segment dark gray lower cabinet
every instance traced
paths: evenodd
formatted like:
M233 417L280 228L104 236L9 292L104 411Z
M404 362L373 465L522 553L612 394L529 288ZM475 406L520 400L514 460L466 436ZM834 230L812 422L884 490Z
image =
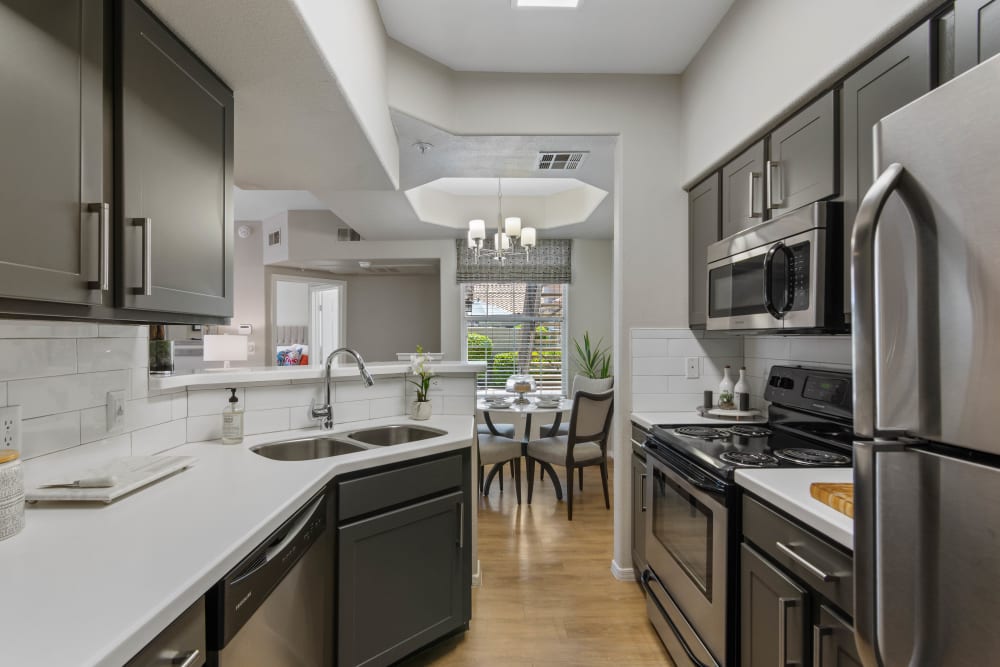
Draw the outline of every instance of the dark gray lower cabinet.
M954 63L956 76L1000 52L1000 0L956 0L954 7L955 15L954 28L955 32L954 43L955 52Z
M358 475L337 483L338 504L337 553L337 664L341 667L389 665L447 635L466 627L471 614L471 520L469 452L415 461L408 464Z
M747 667L772 667L776 665L805 665L807 641L805 633L808 626L809 602L807 591L767 561L750 546L744 543L741 547L741 608L740 617L742 666Z
M819 619L813 629L813 667L863 667L857 651L853 627L837 613L825 605L820 605Z
M233 313L233 94L229 88L137 0L122 1L119 31L116 122L119 156L116 164L119 204L118 248L120 260L117 271L121 308L227 317Z
M632 534L631 545L633 569L637 576L644 570L647 564L645 553L645 547L646 535L645 531L646 511L645 489L647 476L645 459L633 453L632 458Z

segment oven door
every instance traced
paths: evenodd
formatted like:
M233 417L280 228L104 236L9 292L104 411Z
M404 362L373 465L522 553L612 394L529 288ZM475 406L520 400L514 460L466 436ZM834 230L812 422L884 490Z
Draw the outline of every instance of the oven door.
M791 328L811 328L825 325L825 273L826 229L815 229L742 252L708 264L708 279L707 330L777 330Z
M728 539L728 509L726 505L726 485L689 463L669 454L661 443L646 443L650 454L647 458L648 480L647 490L646 547L648 565L672 604L660 606L668 617L680 612L683 618L670 618L670 626L680 628L690 627L720 665L725 665L727 653ZM685 632L680 632L676 638L695 654L699 653L697 645L684 638Z

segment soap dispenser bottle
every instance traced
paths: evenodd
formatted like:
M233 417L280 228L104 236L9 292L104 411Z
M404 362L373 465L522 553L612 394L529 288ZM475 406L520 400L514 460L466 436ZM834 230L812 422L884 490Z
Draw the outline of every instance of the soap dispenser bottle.
M222 440L223 444L238 444L243 441L244 433L244 411L239 405L239 401L236 395L237 388L228 388L232 393L231 397L228 399L229 405L224 409L222 417Z

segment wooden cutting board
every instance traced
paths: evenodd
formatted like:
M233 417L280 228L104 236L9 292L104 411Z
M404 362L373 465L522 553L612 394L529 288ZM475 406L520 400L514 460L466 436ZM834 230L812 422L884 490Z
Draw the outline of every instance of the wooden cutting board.
M812 497L838 511L853 519L854 513L853 484L831 483L812 483L810 486L810 492Z

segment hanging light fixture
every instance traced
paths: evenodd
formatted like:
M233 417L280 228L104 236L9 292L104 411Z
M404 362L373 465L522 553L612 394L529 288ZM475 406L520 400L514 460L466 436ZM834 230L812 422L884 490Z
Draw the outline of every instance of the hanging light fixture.
M523 227L521 217L504 217L502 206L502 179L498 178L498 205L497 230L493 235L492 247L486 246L486 224L484 219L470 219L467 237L468 247L473 250L477 261L484 257L495 259L502 262L511 257L523 256L526 260L530 260L530 250L536 247L537 236L535 227Z

